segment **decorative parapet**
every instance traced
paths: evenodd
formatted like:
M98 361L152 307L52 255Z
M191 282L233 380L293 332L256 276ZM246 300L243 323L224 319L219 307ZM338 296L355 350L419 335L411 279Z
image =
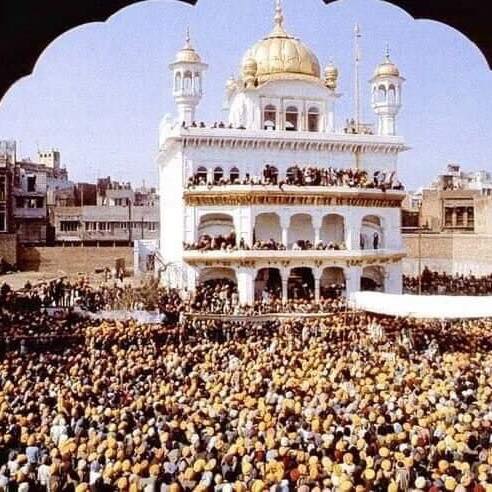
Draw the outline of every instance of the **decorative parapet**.
M397 263L406 256L406 252L402 250L395 250L382 249L378 250L263 250L203 251L183 251L183 260L190 265L202 267L245 267L249 268L264 267L273 267L286 268L300 266L308 266L319 268L330 266L338 266L343 267L379 265Z
M299 206L346 206L369 207L384 207L399 208L405 196L405 192L393 190L384 191L372 189L307 186L300 187L292 186L284 186L281 191L278 186L244 185L228 185L211 187L198 186L184 191L183 198L187 206L240 206L265 205L286 206L290 205Z
M296 132L277 130L273 131L220 128L188 128L176 127L171 130L160 150L168 149L178 142L187 147L210 147L250 149L272 149L292 151L354 152L362 153L366 152L381 153L396 153L408 150L402 138L397 136L388 136L323 132L310 132L300 131Z

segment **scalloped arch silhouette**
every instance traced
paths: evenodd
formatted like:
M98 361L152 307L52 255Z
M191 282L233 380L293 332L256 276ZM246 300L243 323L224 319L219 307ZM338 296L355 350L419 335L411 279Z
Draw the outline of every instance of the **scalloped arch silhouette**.
M3 13L0 23L4 42L0 43L0 59L2 59L2 73L0 77L0 98L4 95L13 83L23 77L31 74L42 52L53 40L74 27L91 22L104 22L115 13L123 8L147 0L86 0L82 2L66 2L66 0L53 0L49 2L33 2L28 16L25 7L12 0L2 5ZM486 3L481 0L434 0L430 3L419 0L385 0L389 3L401 8L415 19L427 19L441 22L457 30L475 44L487 60L490 68L492 60L492 42L490 38ZM29 19L50 19L44 23L30 23ZM176 0L195 6L199 0ZM326 5L340 0L321 0Z

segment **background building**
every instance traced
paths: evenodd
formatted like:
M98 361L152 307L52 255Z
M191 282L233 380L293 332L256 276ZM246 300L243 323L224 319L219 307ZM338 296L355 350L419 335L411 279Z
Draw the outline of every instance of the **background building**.
M77 205L67 206L57 205L53 211L53 225L55 232L55 244L109 245L132 244L136 240L156 240L159 236L159 200L155 189L142 187L138 191L134 191L129 183L122 184L108 177L99 179L95 187L96 194L88 193L87 185L75 187L72 202Z
M409 254L404 263L404 272L413 275L418 274L419 268L426 266L430 269L449 273L481 275L492 272L492 175L486 171L464 172L458 164L450 164L443 173L439 175L429 187L425 187L417 193L409 196L405 201L405 208L403 212L404 240Z
M17 241L14 229L12 194L14 169L16 158L16 145L14 141L5 141L0 141L0 273L4 270L17 263Z

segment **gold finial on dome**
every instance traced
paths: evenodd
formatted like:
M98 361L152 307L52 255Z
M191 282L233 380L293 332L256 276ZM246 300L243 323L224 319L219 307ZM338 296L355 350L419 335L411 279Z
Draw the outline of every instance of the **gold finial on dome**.
M183 47L177 54L176 58L176 62L199 63L201 63L201 59L198 53L196 52L191 43L190 28L187 26L185 38L185 43Z
M191 42L190 29L188 25L186 31L185 43L185 47L190 48L191 48Z
M387 62L391 62L390 59L390 48L389 43L386 43L385 53L385 57Z
M276 0L275 6L275 10L274 23L275 24L273 34L278 35L282 35L282 36L286 35L286 33L283 26L284 17L281 2L281 0Z

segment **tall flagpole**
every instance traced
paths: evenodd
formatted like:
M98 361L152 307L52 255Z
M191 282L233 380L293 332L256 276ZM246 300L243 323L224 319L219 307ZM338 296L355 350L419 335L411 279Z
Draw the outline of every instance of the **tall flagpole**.
M359 132L361 120L360 88L360 70L359 72L361 57L360 45L359 41L361 37L361 33L359 24L357 22L354 29L354 48L355 82L355 111L354 120L355 118L356 131Z

